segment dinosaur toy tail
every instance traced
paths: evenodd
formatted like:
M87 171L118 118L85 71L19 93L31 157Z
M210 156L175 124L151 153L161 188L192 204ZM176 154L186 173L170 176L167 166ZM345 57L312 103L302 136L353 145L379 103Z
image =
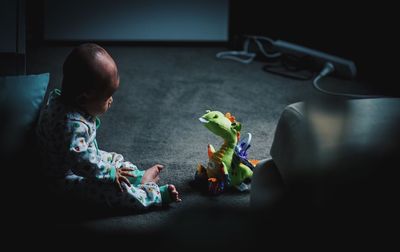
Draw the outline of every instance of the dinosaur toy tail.
M255 167L260 161L261 160L257 160L253 159L248 161Z

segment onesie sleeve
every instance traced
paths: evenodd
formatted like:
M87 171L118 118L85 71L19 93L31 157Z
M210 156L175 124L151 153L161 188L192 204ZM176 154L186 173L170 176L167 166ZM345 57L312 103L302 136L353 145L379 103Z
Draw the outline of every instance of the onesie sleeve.
M102 159L98 149L95 137L95 133L91 134L87 124L79 120L69 120L67 126L69 141L70 143L68 152L69 156L68 159L71 163L71 169L73 173L79 176L96 179L114 181L115 179L116 167Z

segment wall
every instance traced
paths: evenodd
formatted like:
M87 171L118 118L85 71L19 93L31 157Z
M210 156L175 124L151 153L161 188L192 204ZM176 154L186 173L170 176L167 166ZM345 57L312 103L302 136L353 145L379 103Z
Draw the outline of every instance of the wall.
M0 32L1 36L0 43L0 75L4 75L25 74L25 27L26 29L25 20L25 0L2 0L0 3Z
M8 52L6 53L16 52L16 28L17 6L17 2L12 0L2 0L0 3L0 31L1 35L0 51L2 53Z
M133 1L125 0L103 1L64 0L56 1L46 0L45 5L45 22L44 39L49 40L61 40L65 41L82 40L119 41L228 41L228 0L171 0L167 1L159 0L139 0Z

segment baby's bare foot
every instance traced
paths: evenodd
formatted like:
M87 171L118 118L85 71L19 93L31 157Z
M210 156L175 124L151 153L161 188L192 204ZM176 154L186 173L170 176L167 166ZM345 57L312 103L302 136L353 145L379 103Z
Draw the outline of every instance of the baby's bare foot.
M172 201L175 202L179 202L183 201L179 198L179 194L178 191L177 191L175 186L170 184L169 186L168 184L168 188Z
M158 182L160 178L159 174L164 167L163 165L157 164L152 167L146 170L142 178L141 183L143 184L149 182L159 183Z

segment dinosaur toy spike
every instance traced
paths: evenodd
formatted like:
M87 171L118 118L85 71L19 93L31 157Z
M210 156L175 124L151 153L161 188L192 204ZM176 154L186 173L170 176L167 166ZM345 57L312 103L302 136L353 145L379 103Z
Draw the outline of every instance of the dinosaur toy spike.
M210 144L208 146L208 157L211 158L212 158L213 154L214 156L215 151L214 147Z
M236 120L236 119L233 115L232 116L230 112L227 112L225 115L225 117L229 119L231 122L235 122Z

